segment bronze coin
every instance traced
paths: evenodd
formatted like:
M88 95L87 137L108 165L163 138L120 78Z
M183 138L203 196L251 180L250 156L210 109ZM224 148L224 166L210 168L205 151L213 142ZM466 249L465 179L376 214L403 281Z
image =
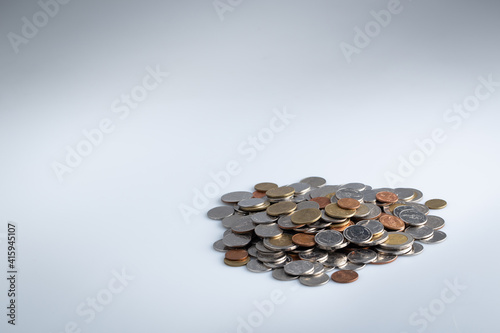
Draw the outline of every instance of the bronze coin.
M315 198L311 198L310 201L313 201L318 203L320 207L318 208L322 209L326 207L326 205L330 204L331 202L331 200L329 198L325 197L317 197Z
M378 192L376 195L376 199L382 203L395 203L399 200L398 196L394 193L386 191L381 191L383 192Z
M292 240L294 244L304 247L311 247L316 245L314 238L314 235L311 235L302 233L298 233L298 234L293 235Z
M254 193L253 191L253 196L251 197L256 198L261 198L267 195L265 194L267 193L259 191L255 191Z
M389 230L398 231L400 231L404 229L405 225L404 221L403 221L399 218L396 216L386 214L382 214L379 219L380 223L382 223L385 228Z
M287 254L292 258L293 261L301 260L298 254L291 253Z
M387 261L381 262L372 262L369 264L378 265L382 265L394 262L397 258L397 256L394 256L393 258Z
M361 205L359 201L355 199L349 198L342 198L337 201L337 203L340 208L347 209L358 209L360 206Z
M331 275L331 279L336 282L339 283L350 283L356 281L358 278L358 273L352 270L340 270L335 272Z
M335 230L341 232L343 231L348 227L355 224L355 223L351 221L350 220L347 224L339 226L338 227L333 225L331 226L330 227L331 230Z
M248 257L248 253L246 250L240 249L236 249L238 250L230 250L225 253L225 258L229 260L236 261L242 261L247 259Z

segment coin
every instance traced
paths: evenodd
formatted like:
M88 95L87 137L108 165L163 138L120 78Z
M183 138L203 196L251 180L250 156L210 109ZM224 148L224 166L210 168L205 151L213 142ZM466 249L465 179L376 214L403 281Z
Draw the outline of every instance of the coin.
M286 216L281 216L278 220L278 224L280 228L286 230L299 228L305 225L298 225L292 222L291 219L291 215L284 215Z
M351 270L355 271L356 270L360 270L366 266L366 264L360 264L352 263L348 261L344 266L338 267L341 270Z
M423 243L430 244L443 242L447 237L446 233L443 232L439 230L435 230L433 236L432 236L429 238L419 239L418 241Z
M252 214L250 217L252 221L253 222L257 224L266 224L276 222L278 219L278 217L268 215L267 212L257 212L259 213Z
M415 195L414 189L408 188L397 188L395 189L394 190L395 194L397 195L400 200L409 201L416 196Z
M298 233L298 234L293 235L292 240L296 245L304 247L312 247L316 245L315 240L314 242L315 237L314 235L310 235L302 233Z
M230 216L234 214L234 210L233 207L227 206L219 206L211 209L207 212L207 216L211 219L217 220L221 220L226 217Z
M374 237L375 236L381 234L384 230L384 225L380 222L376 220L364 220L357 222L356 225L360 225L365 227L369 229L372 233Z
M380 216L379 220L382 225L388 230L401 231L404 229L405 225L403 221L399 218L397 216L389 215L385 214L387 215L384 215Z
M447 202L445 200L439 199L433 199L425 202L425 204L428 208L433 209L441 209L446 207L447 206Z
M233 250L230 250L225 253L225 258L229 260L243 260L247 259L249 255L247 251L242 249L237 249Z
M271 271L271 268L267 267L261 262L258 260L254 258L251 258L247 264L246 266L248 270L252 272L259 273L264 272Z
M322 263L326 267L331 267L333 268L343 266L347 263L347 257L345 254L338 252L332 252L334 253L329 253L328 256L327 260Z
M245 220L241 222L233 226L232 226L231 230L236 234L244 234L253 231L255 228L255 224L250 220Z
M354 183L350 183L342 185L341 186L340 188L342 189L346 188L353 189L359 191L363 191L366 189L366 185L362 183L358 183L352 182Z
M250 261L250 257L248 257L244 260L231 260L224 258L224 263L229 266L234 267L239 267L247 265Z
M444 219L438 216L430 215L427 216L427 222L424 224L436 230L444 227L445 223Z
M276 203L275 203L269 206L266 211L268 215L275 216L286 214L293 212L296 208L297 204L293 202L289 201L284 201Z
M423 213L411 210L405 210L399 213L399 217L401 220L409 225L414 226L419 226L424 225L427 221L427 217Z
M304 252L299 253L299 258L303 260L314 262L318 261L319 262L323 262L327 260L328 258L328 253L325 251L314 249L312 251L308 252L302 251Z
M307 192L311 189L311 186L309 184L300 182L299 183L295 183L288 185L293 188L294 188L294 193L298 195L303 194Z
M260 224L255 227L255 234L260 237L264 238L271 237L276 237L282 234L283 230L279 228L277 224L276 223L272 223L270 224Z
M363 219L374 219L378 218L381 214L382 213L381 209L377 205L369 203L365 203L364 205L366 205L370 210L369 214L367 216L363 216Z
M320 209L322 209L326 207L327 205L331 203L330 198L324 197L314 197L316 198L311 198L310 201L318 203Z
M358 278L358 273L352 270L340 270L333 273L332 272L331 278L334 282L341 283L350 283L356 281Z
M397 255L389 254L385 254L378 252L377 255L377 259L370 264L374 264L379 265L383 264L387 264L392 262L396 260L398 256Z
M278 280L283 281L287 281L294 280L299 278L299 276L296 276L288 274L284 271L284 268L277 268L272 271L272 277Z
M229 233L223 237L223 243L225 246L238 248L239 247L243 247L250 243L251 239L251 236L246 234L239 234Z
M320 209L320 205L317 202L313 201L303 201L299 203L298 202L296 210L298 210L296 211L309 208L313 208Z
M335 195L336 196L338 200L345 198L351 198L356 200L360 202L363 200L363 195L361 192L354 189L348 188L342 188L337 191Z
M231 192L223 195L221 198L222 201L228 203L236 203L242 200L247 199L252 197L253 193L246 191L238 191L234 192Z
M424 225L422 226L414 227L410 227L405 230L405 233L410 234L414 239L419 240L417 239L427 238L432 236L434 232L434 229L430 227Z
M320 245L323 246L328 247L332 247L340 245L344 240L344 236L339 232L334 230L324 230L319 232L314 236L314 238L315 242Z
M379 245L377 245L381 248L389 250L400 250L404 248L408 247L412 245L414 241L414 238L410 235L406 233L402 232L396 232L398 231L394 232L389 232L389 236L387 240L383 243Z
M300 276L299 280L303 285L312 287L317 286L323 285L329 282L329 278L330 279L328 275L324 273L322 273L322 274L310 276Z
M224 245L223 240L221 239L215 242L214 241L213 247L216 251L221 252L225 252L229 250L230 250L230 248Z
M306 183L310 185L312 187L320 187L326 184L326 180L324 178L320 177L315 177L308 177L301 180L299 181L302 183Z
M255 185L254 188L257 191L266 193L265 192L267 191L274 188L277 188L278 186L277 184L270 182L263 182Z
M265 204L266 200L262 198L247 198L249 199L244 199L238 202L238 204L241 209L248 208L254 208L259 206L263 206Z
M405 256L414 256L419 254L423 252L424 248L423 245L417 242L414 242L410 251L402 255Z
M266 190L266 195L270 198L281 198L293 195L294 193L294 188L290 186L283 186L281 187L273 188L267 191Z
M236 225L240 224L246 221L251 221L251 217L246 215L240 215L236 214L227 217L222 220L222 224L224 227L229 229Z
M342 198L337 201L337 204L340 208L345 209L354 209L354 210L359 208L361 204L360 203L358 200L351 198Z
M367 249L356 249L358 250L351 251L347 256L347 258L350 262L358 264L365 264L370 263L376 260L377 258L377 254L375 251Z
M345 229L343 233L345 238L349 241L353 243L361 243L369 241L372 237L373 235L371 231L367 228L363 226L359 225L353 225Z
M334 230L339 232L343 232L346 228L352 225L354 225L354 222L348 220L344 223L336 224L331 226L330 229L330 230Z
M329 216L333 218L348 218L353 216L356 212L356 210L348 210L340 208L337 203L330 203L332 204L328 204L325 208L325 213Z
M255 198L267 198L266 194L265 192L255 191L254 190L252 197Z
M381 191L383 192L379 192L376 194L376 198L379 202L386 203L393 203L397 202L399 198L398 198L397 194L391 192L385 191Z
M314 264L311 262L304 260L299 260L297 261L293 261L285 265L284 269L285 273L292 275L297 276L305 274L308 274L314 271Z
M371 209L365 204L361 204L359 208L356 209L356 213L353 216L353 218L358 218L356 219L365 218L371 213Z
M294 212L291 216L291 219L292 223L297 224L308 224L313 223L317 221L321 218L321 212L319 209L315 208L307 208L299 211Z

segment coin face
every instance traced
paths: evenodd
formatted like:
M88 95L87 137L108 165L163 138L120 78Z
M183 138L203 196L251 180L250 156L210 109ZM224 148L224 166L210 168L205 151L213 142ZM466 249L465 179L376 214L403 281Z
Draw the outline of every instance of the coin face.
M299 182L308 184L312 187L321 187L326 184L326 180L324 178L320 177L308 177L303 179Z
M294 189L294 193L298 195L303 194L309 191L311 187L310 185L306 183L298 182L299 183L295 183L288 185Z
M268 215L266 212L257 212L259 213L252 214L250 217L252 221L253 222L257 224L266 224L276 222L278 219L278 217Z
M356 210L349 210L340 208L337 203L330 203L332 204L328 204L325 208L325 213L329 216L333 218L339 218L339 219L352 217L356 212Z
M420 226L424 225L427 221L427 217L423 213L412 210L403 210L403 211L399 213L399 218L406 223L411 226Z
M409 201L413 198L414 198L416 194L414 191L414 189L408 188L396 188L395 190L394 188L394 193L397 195L400 200Z
M443 233L445 232L439 230L435 230L432 237L421 239L418 241L423 243L430 244L431 244L443 242L447 237L446 233Z
M290 275L285 272L284 269L285 268L276 268L278 269L274 269L272 273L272 277L278 280L283 281L289 281L294 280L299 278L299 276Z
M253 194L253 193L246 191L238 191L234 192L231 192L223 195L221 198L222 201L228 203L236 203L242 200L251 198Z
M414 241L414 238L410 235L404 232L389 232L388 239L383 243L378 246L382 248L389 250L400 250L404 248L406 248L412 245Z
M266 211L268 215L273 216L277 216L285 214L288 214L292 212L296 209L297 204L293 202L289 201L284 201L276 203L275 203L269 206Z
M312 247L316 245L314 238L314 235L311 235L302 233L298 233L298 234L293 235L292 240L296 245L304 247Z
M211 219L217 220L221 220L226 217L230 216L234 214L234 210L233 207L227 206L219 206L211 209L207 212L207 216Z
M371 231L367 228L363 226L359 225L354 225L345 229L343 233L344 237L349 241L355 243L361 243L369 241L372 237L373 235Z
M348 260L353 263L359 264L363 264L370 263L376 260L377 258L377 254L375 251L367 249L356 249L358 250L351 251L347 256Z
M228 247L233 247L237 248L239 247L243 247L250 243L251 239L251 236L246 234L235 234L231 232L232 233L229 233L223 237L223 244Z
M307 208L299 211L294 212L291 216L291 219L292 223L297 224L309 224L313 223L317 221L321 218L321 213L320 209L314 208Z
M310 286L311 287L323 285L329 282L330 279L328 275L322 273L318 275L308 276L301 276L299 279L300 283L306 286Z
M331 278L334 282L341 283L350 283L356 281L358 278L358 273L352 270L339 270L339 271L332 273Z
M436 230L444 227L445 223L444 219L438 216L430 215L427 216L427 221L425 225L430 227Z
M388 230L401 231L404 229L405 225L403 221L399 218L397 216L389 215L385 214L387 215L384 215L380 216L379 220L382 225Z
M405 233L410 234L413 238L419 240L417 239L427 238L432 236L434 232L434 229L430 227L424 225L422 226L414 227L410 227L405 230Z
M283 186L281 187L273 188L267 191L266 190L266 195L270 198L281 198L290 196L294 194L294 188L290 186Z
M237 249L233 250L230 250L225 253L225 258L229 260L243 260L247 259L249 255L247 251L243 249Z
M360 207L361 203L357 200L352 198L342 198L337 201L337 205L341 208L346 209L354 209L354 210Z
M255 228L255 224L250 220L245 220L233 226L231 229L233 232L234 233L238 234L242 234L250 232L254 230Z
M242 215L236 214L225 218L222 220L222 224L224 227L229 229L232 228L232 227L245 222L246 221L251 221L251 219L249 216L245 215Z
M238 204L242 209L245 208L253 208L264 205L266 201L262 198L247 198L249 199L244 199L238 202Z
M322 263L326 267L336 268L337 267L344 266L347 262L347 257L345 254L338 252L332 252L334 253L329 253L328 256L327 260Z
M335 195L336 196L338 200L345 198L350 198L354 199L358 201L362 201L363 197L363 194L359 191L354 189L346 188L342 188L337 191Z
M394 203L398 201L399 199L396 193L385 191L381 191L383 192L379 192L376 194L376 198L379 202L386 203Z
M214 241L213 247L216 251L221 252L225 252L229 250L230 248L224 245L223 240L221 239L215 242Z
M269 190L275 188L279 187L278 186L277 184L270 182L261 182L263 183L259 183L254 186L255 190L260 192L264 192L264 193Z
M356 225L360 225L365 227L369 229L375 237L376 234L377 235L378 235L384 231L384 225L380 222L376 220L364 220L357 222Z
M332 247L340 245L344 240L344 236L340 232L333 230L325 230L318 232L314 237L316 243L323 246L328 247Z
M297 261L293 261L289 263L284 266L284 270L287 274L297 276L305 274L308 274L314 271L314 264L311 262L303 260L299 260Z
M431 199L433 200L428 200L425 204L428 208L433 209L441 209L446 207L447 206L447 202L445 200L439 199Z
M316 198L311 198L310 202L316 202L319 206L318 208L322 209L326 207L326 205L330 204L331 203L331 199L326 197L314 197Z
M298 210L296 211L309 208L313 208L320 209L320 205L317 202L313 201L303 201L299 203L298 202L296 210Z
M260 224L255 227L255 234L258 236L263 238L274 237L280 236L283 232L283 230L279 228L277 224L276 223L272 223L270 224Z

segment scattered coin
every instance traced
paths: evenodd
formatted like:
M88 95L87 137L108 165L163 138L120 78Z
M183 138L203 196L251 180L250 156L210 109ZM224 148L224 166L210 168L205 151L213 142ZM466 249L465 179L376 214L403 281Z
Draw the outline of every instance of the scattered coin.
M329 282L330 279L328 275L324 273L322 273L322 274L310 276L300 276L299 281L304 285L312 287L317 286L323 285Z
M429 244L438 243L443 242L447 237L446 233L443 232L439 230L435 230L433 236L432 236L428 238L420 239L417 241Z
M239 267L247 265L251 260L250 257L248 257L244 260L231 260L224 258L224 263L229 266L234 267Z
M375 251L368 249L356 249L358 250L351 251L347 256L348 260L352 263L359 264L365 264L370 263L376 260L377 258L377 254Z
M434 199L426 201L425 205L429 208L432 209L441 209L446 207L447 206L447 202L445 200L439 199Z
M292 212L296 209L297 204L293 202L289 201L283 201L281 202L275 203L269 206L266 211L268 215L273 216L278 216L291 213Z
M358 278L358 273L352 270L342 270L334 272L331 276L331 279L336 282L339 283L350 283L356 281Z
M245 260L247 259L249 255L247 251L243 249L239 249L235 250L230 250L225 253L225 258L229 260Z
M307 208L299 211L294 212L291 216L291 219L292 223L297 224L309 224L313 223L317 221L321 218L321 213L320 209L314 208Z
M398 201L399 200L398 195L392 192L384 191L380 192L379 191L376 195L376 199L380 202L385 203L394 203Z
M217 220L221 220L226 217L228 217L234 214L234 208L229 206L219 206L213 208L207 212L207 216L211 219Z
M254 186L254 188L255 190L260 192L264 192L264 193L271 189L279 187L278 186L278 185L274 183L268 182L262 182L264 183L259 183Z
M444 227L445 223L444 219L438 216L430 215L427 216L427 222L424 224L436 230Z
M344 198L338 200L337 203L338 206L343 209L357 209L359 208L361 204L358 200L351 198Z

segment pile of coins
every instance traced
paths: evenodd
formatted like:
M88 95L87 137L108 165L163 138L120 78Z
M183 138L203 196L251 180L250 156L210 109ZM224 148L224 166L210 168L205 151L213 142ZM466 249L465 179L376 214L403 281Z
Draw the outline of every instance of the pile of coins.
M421 191L411 188L373 188L360 182L340 185L326 185L326 180L320 177L307 177L296 183L284 186L268 182L256 184L254 192L242 191L227 193L220 198L226 205L213 208L207 214L210 219L220 220L226 229L222 239L215 242L213 246L215 250L225 253L224 263L234 267L245 266L251 272L271 272L275 279L285 281L297 279L306 286L316 286L325 284L332 280L339 283L348 283L358 280L358 271L368 264L386 264L394 261L399 256L412 256L420 254L424 248L422 244L440 243L446 239L446 234L440 230L446 222L440 217L429 214L430 209L440 209L446 207L446 200L432 199L422 204L416 203L424 197ZM338 268L330 277L325 273Z

